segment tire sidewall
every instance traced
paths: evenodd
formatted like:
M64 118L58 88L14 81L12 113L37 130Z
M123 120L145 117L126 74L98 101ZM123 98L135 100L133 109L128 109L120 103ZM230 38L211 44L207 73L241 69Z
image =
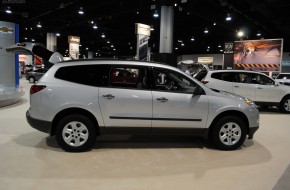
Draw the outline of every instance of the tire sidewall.
M74 114L75 115L70 115L63 118L57 123L56 130L56 139L58 143L65 151L72 152L81 152L86 151L91 148L95 144L96 138L96 127L92 122L91 120L86 117L82 115ZM84 124L88 130L89 135L87 141L82 145L77 147L71 146L64 141L62 134L64 128L68 123L76 121L74 122L80 122Z
M214 146L219 149L224 150L234 150L240 147L244 142L246 138L247 132L246 126L242 119L236 116L225 116L218 120L211 130L211 139ZM241 137L238 142L233 145L226 145L223 143L221 141L219 137L219 133L223 125L230 122L236 123L240 128L241 132Z
M280 110L281 112L290 114L290 111L287 111L284 106L287 100L290 101L290 96L288 96L284 98L283 99L281 102L280 106Z

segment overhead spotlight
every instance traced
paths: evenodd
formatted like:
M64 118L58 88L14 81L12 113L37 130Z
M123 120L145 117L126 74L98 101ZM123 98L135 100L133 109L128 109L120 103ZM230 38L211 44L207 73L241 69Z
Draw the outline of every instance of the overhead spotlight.
M223 52L222 48L220 51L221 52Z
M103 32L101 36L103 38L105 38L105 34Z
M23 38L26 40L27 40L27 37Z
M36 40L32 39L30 40L33 42Z
M260 31L258 31L256 35L259 36L261 36L262 35Z
M113 48L114 46L112 43L111 47Z
M181 42L181 46L184 46L186 44L182 43Z
M209 49L210 49L210 46L206 47Z
M231 21L232 18L231 18L230 14L227 14L226 21Z
M190 40L193 41L195 40L193 36L192 36Z
M115 47L113 50L116 51Z
M79 11L77 12L82 15L84 14L83 7L80 7Z
M152 27L149 28L151 29L149 30L154 31L154 28Z
M207 33L209 32L207 28L205 28L204 33L208 34Z
M177 4L177 3L175 3L174 5L176 8Z
M93 24L93 29L97 29L98 28L96 24L94 26Z
M244 32L242 31L240 31L237 33L238 37L243 37L244 36Z
M11 14L12 12L10 8L11 7L6 7L8 8L4 11L8 14Z
M216 23L214 21L213 25L216 26Z
M60 34L61 33L56 33L56 37L57 35L59 38Z
M206 50L209 51L209 49Z
M91 21L91 24L94 24L94 21Z
M43 27L42 26L40 22L38 22L36 26L39 28Z
M178 50L178 47L175 47L175 50Z
M87 48L86 46L86 50L89 50L88 46Z
M80 47L83 45L79 44L79 48Z
M221 48L221 45L219 43L218 47Z
M107 43L110 44L110 41L108 39Z
M139 14L139 11L137 11L136 14Z
M156 19L157 18L159 17L158 11L156 9L153 15Z

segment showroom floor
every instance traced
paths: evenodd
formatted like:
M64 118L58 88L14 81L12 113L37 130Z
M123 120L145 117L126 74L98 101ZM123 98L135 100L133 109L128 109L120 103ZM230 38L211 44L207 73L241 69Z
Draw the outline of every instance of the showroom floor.
M25 118L25 113L29 106L29 89L30 85L25 79L21 79L21 84L26 90L26 94L18 104L0 108L0 189L11 190L19 189L24 190L79 189L99 189L114 190L118 189L131 190L144 189L148 190L163 189L169 190L174 189L185 190L189 189L208 190L216 189L221 190L225 189L232 190L283 190L290 189L290 137L290 115L281 114L275 108L261 111L260 128L252 140L247 140L241 149L234 151L220 151L212 149L203 139L187 136L104 136L98 139L93 151L82 153L69 153L62 151L57 144L55 138L51 137L44 133L35 130L28 125Z

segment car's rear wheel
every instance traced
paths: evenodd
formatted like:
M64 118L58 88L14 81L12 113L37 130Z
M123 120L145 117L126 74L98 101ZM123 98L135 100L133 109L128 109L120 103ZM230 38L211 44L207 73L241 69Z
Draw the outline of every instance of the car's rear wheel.
M95 144L96 136L96 127L89 118L86 117L82 115L76 114L72 115L70 115L65 117L59 121L56 127L56 139L58 143L65 151L72 152L80 152L85 151L91 148Z
M35 78L33 77L29 77L29 82L31 83L35 83Z
M283 99L280 104L280 111L284 112L285 113L290 113L290 96L288 96L284 98Z
M216 122L213 127L211 131L211 139L215 147L222 150L234 150L238 148L244 143L246 137L247 129L246 131L246 126L242 119L236 116L225 116Z

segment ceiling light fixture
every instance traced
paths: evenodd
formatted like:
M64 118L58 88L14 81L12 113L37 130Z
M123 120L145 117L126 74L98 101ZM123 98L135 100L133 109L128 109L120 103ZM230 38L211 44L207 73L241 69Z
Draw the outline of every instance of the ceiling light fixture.
M41 28L42 26L40 22L38 22L37 25L38 28Z
M153 15L156 19L157 17L158 19L159 15L157 11L156 9Z
M207 28L205 28L204 33L208 34L207 33L209 32Z
M56 33L56 36L59 37L60 35L60 33Z
M36 40L32 39L30 40L33 42Z
M262 35L260 31L258 31L256 35L259 36L261 36Z
M93 24L93 29L97 29L98 28L96 24L94 26Z
M244 36L244 32L242 31L240 31L237 33L238 37L243 37Z
M4 11L8 14L11 14L12 12L10 8L11 7L6 7L8 8Z
M191 37L191 41L194 41L195 40L193 36Z
M216 26L216 23L214 21L213 25Z
M103 32L101 36L103 38L105 38L105 34Z
M79 11L77 12L82 15L84 14L83 7L80 7Z
M230 15L231 14L227 14L226 21L231 21L232 19Z
M221 48L221 45L219 43L218 47Z
M176 8L177 4L177 3L175 3L174 5Z

